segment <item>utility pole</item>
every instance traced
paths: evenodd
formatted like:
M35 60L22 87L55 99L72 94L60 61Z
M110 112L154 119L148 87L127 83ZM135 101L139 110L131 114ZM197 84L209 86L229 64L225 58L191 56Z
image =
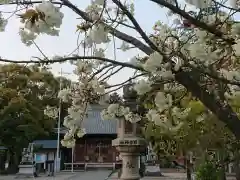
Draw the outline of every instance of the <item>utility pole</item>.
M74 170L74 165L73 167L74 163L73 165L74 161L74 147L72 147L72 162L71 171L73 174Z
M57 147L56 158L57 156L56 161L55 170L58 171L60 171L60 137L61 121L61 104L62 102L60 98L59 102L59 106L58 121L57 130L58 128L57 135ZM60 72L60 76L59 91L63 90L62 89L62 79L63 75L69 75L72 73L63 72L62 69L62 67L60 71L59 74Z

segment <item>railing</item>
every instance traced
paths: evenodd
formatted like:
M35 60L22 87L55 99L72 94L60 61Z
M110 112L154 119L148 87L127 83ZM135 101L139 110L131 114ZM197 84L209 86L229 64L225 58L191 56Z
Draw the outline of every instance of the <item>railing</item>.
M79 170L84 170L85 168L85 163L64 163L64 170L67 171L71 171L73 167L73 170L76 170L74 171Z
M107 163L90 162L79 162L77 163L64 163L64 171L71 171L73 169L74 171L85 170L85 171L90 168L109 168L114 170L115 169L119 167L117 166L121 166L122 163L121 162Z

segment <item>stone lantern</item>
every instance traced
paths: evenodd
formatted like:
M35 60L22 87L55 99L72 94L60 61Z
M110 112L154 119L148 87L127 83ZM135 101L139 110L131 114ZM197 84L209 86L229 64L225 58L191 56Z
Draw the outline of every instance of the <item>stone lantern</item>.
M120 155L122 159L122 171L121 175L120 180L138 180L140 179L139 170L139 158L141 153L145 151L146 146L146 142L144 138L140 137L140 135L138 129L139 128L137 123L131 123L123 118L122 119L118 119L118 135L117 139L113 140L112 143L120 153ZM130 109L133 113L137 113L138 110L136 101L137 95L135 91L133 89L133 84L130 83L123 87L124 98L124 102L125 106L129 107Z

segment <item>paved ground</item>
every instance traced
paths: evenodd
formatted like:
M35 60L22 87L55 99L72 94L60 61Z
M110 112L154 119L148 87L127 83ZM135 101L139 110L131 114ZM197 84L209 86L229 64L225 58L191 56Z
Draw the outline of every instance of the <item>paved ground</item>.
M9 176L0 176L0 180L34 180L32 179L41 180L105 180L107 176L108 176L111 171L102 171L98 170L100 171L96 171L78 172L74 173L66 172L59 173L54 177L50 177L42 176L35 178L31 177L27 178L22 176L23 177L20 177L16 178L16 174L14 177L13 175Z
M0 176L0 180L30 180L34 179L39 180L105 180L108 175L110 172L111 171L106 171L100 170L98 171L92 171L82 172L70 173L68 172L64 173L60 173L58 174L54 177L46 177L28 178L14 178L17 176ZM186 175L183 173L166 173L165 172L164 177L146 177L140 180L186 180ZM108 179L109 180L116 180L117 178L118 177L114 176ZM236 180L233 178L228 178L228 180Z
M16 175L2 176L0 176L0 180L30 180L34 179L39 180L74 180L76 179L72 179L79 174L77 173L72 173L66 172L68 173L63 172L65 173L59 173L55 175L57 176L53 177L50 177L42 176L34 178L35 177L27 177L29 178L22 176L16 177Z

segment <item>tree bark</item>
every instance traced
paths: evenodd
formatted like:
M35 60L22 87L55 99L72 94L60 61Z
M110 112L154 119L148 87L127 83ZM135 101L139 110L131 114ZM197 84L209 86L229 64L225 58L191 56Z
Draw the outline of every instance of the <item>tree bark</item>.
M16 174L18 171L18 166L20 161L18 160L20 160L19 155L20 154L15 151L11 150L9 150L9 161L7 171L8 174Z
M234 162L234 168L236 180L240 180L240 165L239 160L238 160Z
M0 152L0 174L3 173L4 173L5 169L6 155L5 150L4 152Z
M235 136L239 139L240 139L240 133L239 129L240 125L240 120L239 120L237 115L236 114L228 104L225 104L215 97L212 93L208 92L205 88L199 86L194 79L190 76L188 72L180 71L182 72L177 73L175 77L176 77L176 80L184 86L195 96L208 108L216 115L218 119L225 123L227 126Z
M187 180L191 180L191 172L192 174L191 170L192 172L190 160L188 159L186 159L186 169L187 173L186 171L187 175Z
M235 176L236 180L240 180L240 167L238 166L235 171L236 175Z
M220 176L219 174L220 178L219 176L220 179L218 180L226 180L226 176L225 169L223 166L220 170Z
M188 153L187 156L186 154L184 160L185 162L184 163L186 167L187 180L191 180L192 178L191 179L192 171L192 167Z

